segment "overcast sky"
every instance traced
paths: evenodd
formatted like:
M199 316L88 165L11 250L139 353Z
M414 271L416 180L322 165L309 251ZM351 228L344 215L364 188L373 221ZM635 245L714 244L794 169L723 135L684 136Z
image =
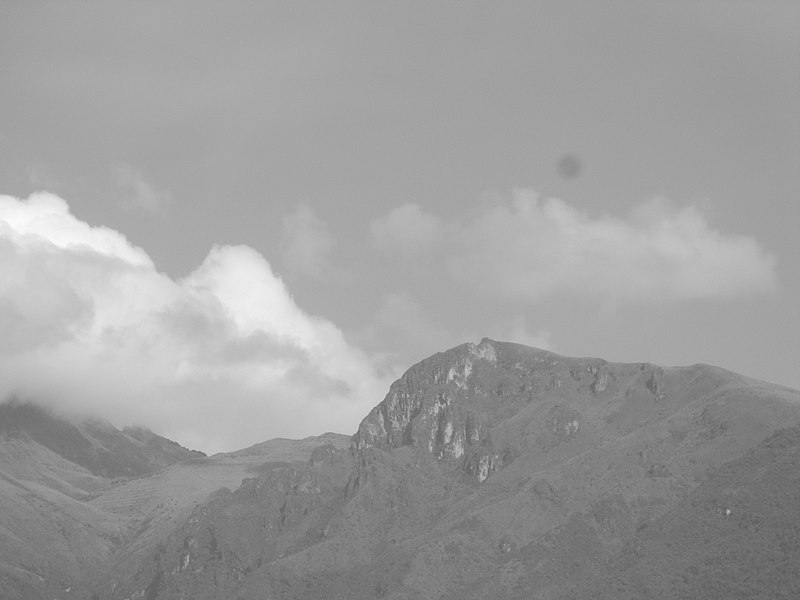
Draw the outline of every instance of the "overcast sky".
M137 422L205 452L235 449L276 436L300 437L332 430L350 434L404 368L437 351L485 336L548 348L563 354L672 365L705 362L800 389L800 4L790 1L558 1L548 2L2 2L0 15L0 395L15 393L110 418L118 426Z

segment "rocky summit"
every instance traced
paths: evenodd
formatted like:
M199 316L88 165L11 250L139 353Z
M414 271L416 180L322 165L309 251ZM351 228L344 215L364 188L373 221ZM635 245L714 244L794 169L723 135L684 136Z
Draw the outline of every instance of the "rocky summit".
M4 526L0 531L3 548L13 539L25 552L1 557L0 591L3 598L202 599L454 599L800 598L800 524L800 393L706 365L667 368L645 363L619 364L593 358L570 358L523 346L486 339L439 353L411 367L361 423L352 439L332 434L300 441L272 441L231 455L192 457L114 482L62 452L31 454L33 438L14 438L17 454L28 452L26 475L10 474L3 460L2 514L29 501L39 505L25 517L38 524L46 502L69 515L34 538ZM59 545L92 543L92 560L74 561L53 553ZM10 437L0 442L7 457Z

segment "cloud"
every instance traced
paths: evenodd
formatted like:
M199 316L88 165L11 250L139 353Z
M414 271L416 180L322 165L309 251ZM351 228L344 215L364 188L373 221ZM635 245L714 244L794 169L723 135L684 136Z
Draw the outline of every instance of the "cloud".
M4 334L0 339L0 394L29 396L63 408L102 416L120 424L142 423L181 442L207 451L242 447L275 436L305 436L329 430L353 431L364 414L383 397L389 381L377 375L369 357L347 341L341 331L329 321L308 314L296 305L284 283L261 254L246 246L214 246L202 264L185 278L177 281L157 271L149 256L112 229L91 226L73 217L64 199L40 192L24 200L0 195L0 321Z
M41 164L37 164L26 167L27 178L30 184L36 189L60 190L66 187L64 181L55 175L47 166Z
M431 248L443 234L441 222L439 218L424 211L419 205L412 203L406 203L393 209L386 215L372 221L369 226L371 239L376 248L382 251L390 253L398 253L407 258Z
M124 210L142 212L150 214L157 214L163 211L172 201L172 195L167 191L157 189L152 183L147 180L140 170L127 163L122 162L116 164L112 169L113 179L122 192L119 203Z
M498 334L491 332L488 334L496 339L507 341L547 350L556 351L551 332L544 330L531 331L525 318L519 315L512 318L509 322L498 328Z
M322 221L310 207L301 204L291 213L283 218L282 227L281 249L283 264L290 272L311 277L320 280L325 280L337 270L330 261L330 255L335 246L335 240L324 221Z
M370 351L382 368L394 378L399 377L408 366L417 362L428 356L452 346L462 343L465 339L460 339L430 318L412 295L406 292L391 292L383 295L377 310L368 323L361 329L356 338L360 346Z
M384 294L375 313L354 339L375 358L376 363L392 378L398 378L410 366L427 357L470 340L477 341L487 336L500 341L514 342L543 349L554 350L551 332L545 330L532 331L524 316L518 315L506 319L503 315L493 315L490 323L470 323L468 327L458 326L451 329L431 317L426 310L412 294L405 292L393 292Z
M566 294L607 303L691 300L773 292L777 289L776 260L749 236L721 233L709 225L704 214L695 206L678 207L664 200L654 200L641 204L625 217L604 216L592 217L558 199L541 200L533 191L515 190L510 202L500 201L484 206L464 219L444 223L429 215L423 223L437 223L441 247L438 254L451 278L486 295L529 302ZM417 214L401 206L377 222L395 224L403 221L396 214ZM420 234L423 239L430 239L429 227ZM386 227L387 231L398 232L400 227ZM410 228L413 217L404 221ZM425 260L435 260L430 253Z

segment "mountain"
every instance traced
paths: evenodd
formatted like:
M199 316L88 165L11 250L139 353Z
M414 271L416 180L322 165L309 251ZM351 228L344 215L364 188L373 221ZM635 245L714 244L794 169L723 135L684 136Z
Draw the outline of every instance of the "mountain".
M166 535L180 525L211 493L226 487L237 489L244 480L269 470L270 465L303 466L316 446L327 443L342 447L350 443L348 437L331 434L299 441L274 440L237 452L206 457L203 453L187 449L144 428L130 427L120 431L108 423L96 420L77 421L60 416L31 403L11 402L0 405L0 598L21 600L89 597L88 591L113 563L121 572L149 554Z
M33 404L13 401L0 406L0 598L54 597L71 586L71 580L107 558L118 538L124 534L125 524L92 506L89 501L93 495L111 486L113 481L150 474L178 461L203 456L142 428L130 428L120 431L108 423L96 420L72 421Z
M70 421L34 404L14 401L0 405L0 440L18 440L40 445L70 462L83 467L94 475L107 478L139 476L150 473L186 458L204 456L203 452L191 451L142 427L126 427L121 432L108 422L93 419L76 422Z
M592 358L570 358L527 347L485 339L437 354L411 367L361 423L346 449L329 443L315 448L306 463L272 464L234 489L221 489L199 504L145 556L119 570L111 560L88 588L99 598L161 600L182 598L413 599L788 598L800 598L800 526L800 392L747 378L709 365L667 368L644 363L620 364Z

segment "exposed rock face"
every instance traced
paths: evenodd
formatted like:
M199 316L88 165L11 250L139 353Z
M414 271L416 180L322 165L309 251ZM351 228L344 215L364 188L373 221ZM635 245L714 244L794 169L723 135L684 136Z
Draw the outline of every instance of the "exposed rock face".
M369 448L396 448L410 446L435 458L455 464L481 482L514 459L514 450L507 444L499 444L492 436L491 429L505 418L512 417L539 398L558 392L565 394L581 394L587 390L597 397L614 385L614 375L607 362L600 360L565 359L549 352L495 342L485 338L477 345L469 343L432 357L414 366L392 385L387 396L362 422L353 439L353 452L358 454ZM552 431L537 437L545 449L576 434L580 428L582 416L579 411L554 405L548 414L547 427ZM656 367L641 366L648 375L647 386L655 395Z
M491 445L485 425L485 416L480 413L475 402L469 400L477 395L485 396L485 390L474 384L476 373L494 368L497 362L496 351L491 341L485 339L478 345L466 344L442 355L438 355L412 368L399 380L392 385L386 398L362 422L353 439L353 448L356 453L371 448L411 446L418 448L439 459L460 460L467 471L472 472L481 480L487 477L496 459L488 449Z

